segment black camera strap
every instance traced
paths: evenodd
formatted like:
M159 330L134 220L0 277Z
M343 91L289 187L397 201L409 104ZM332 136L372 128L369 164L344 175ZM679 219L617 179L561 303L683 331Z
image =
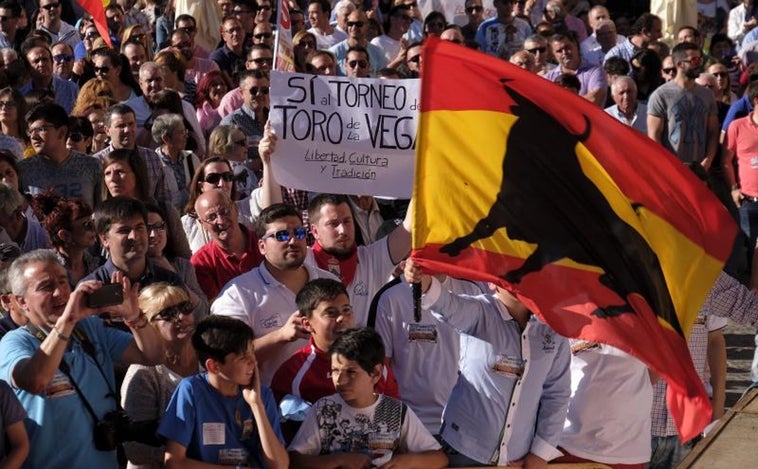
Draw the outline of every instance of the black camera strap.
M117 408L121 409L120 403L117 398L117 396L113 391L108 380L97 359L94 345L88 338L84 332L75 328L72 333L79 341L83 349L94 361L98 369L103 377L112 397L116 400ZM58 367L62 373L66 376L81 399L86 409L93 419L95 424L99 423L99 419L93 408L72 376L70 367L63 357L62 357ZM41 342L45 340L47 336L40 328L28 322L25 328L37 338Z

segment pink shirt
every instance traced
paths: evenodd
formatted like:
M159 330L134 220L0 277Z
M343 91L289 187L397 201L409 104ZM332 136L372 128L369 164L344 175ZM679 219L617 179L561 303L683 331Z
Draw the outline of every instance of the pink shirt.
M222 118L231 113L242 107L244 100L241 88L238 87L228 92L228 93L223 97L217 110L221 118Z
M758 197L758 126L752 120L752 114L745 117L734 120L729 126L727 131L728 149L734 153L736 157L741 190L743 194L753 197Z

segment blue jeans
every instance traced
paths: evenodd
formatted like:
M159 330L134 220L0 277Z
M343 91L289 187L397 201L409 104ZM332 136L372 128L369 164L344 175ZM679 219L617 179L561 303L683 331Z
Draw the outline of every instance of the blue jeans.
M684 445L680 443L678 435L664 437L652 437L652 450L651 459L647 467L649 469L670 469L675 468L678 463L688 454L692 447L691 442Z

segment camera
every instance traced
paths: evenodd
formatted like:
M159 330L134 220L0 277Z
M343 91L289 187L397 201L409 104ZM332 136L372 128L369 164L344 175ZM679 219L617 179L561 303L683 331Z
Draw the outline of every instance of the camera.
M156 434L158 424L158 420L149 420L137 422L132 421L123 409L119 409L110 412L97 422L94 428L94 441L96 449L103 451L112 451L116 449L118 445L126 441L136 441L148 445L158 447L163 444Z

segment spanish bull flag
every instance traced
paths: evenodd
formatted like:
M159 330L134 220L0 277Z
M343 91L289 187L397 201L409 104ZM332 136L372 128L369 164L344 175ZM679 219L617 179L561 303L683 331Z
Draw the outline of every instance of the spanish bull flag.
M507 288L560 334L613 345L637 357L669 382L667 400L683 441L693 438L710 422L710 404L690 358L686 340L699 308L728 257L737 228L721 204L689 169L652 140L612 118L591 103L535 75L502 61L447 42L431 40L425 47L416 171L413 256L426 269L455 276L494 282Z
M77 0L81 7L92 16L95 25L101 37L105 40L109 47L113 47L111 41L104 7L109 3L103 0Z

